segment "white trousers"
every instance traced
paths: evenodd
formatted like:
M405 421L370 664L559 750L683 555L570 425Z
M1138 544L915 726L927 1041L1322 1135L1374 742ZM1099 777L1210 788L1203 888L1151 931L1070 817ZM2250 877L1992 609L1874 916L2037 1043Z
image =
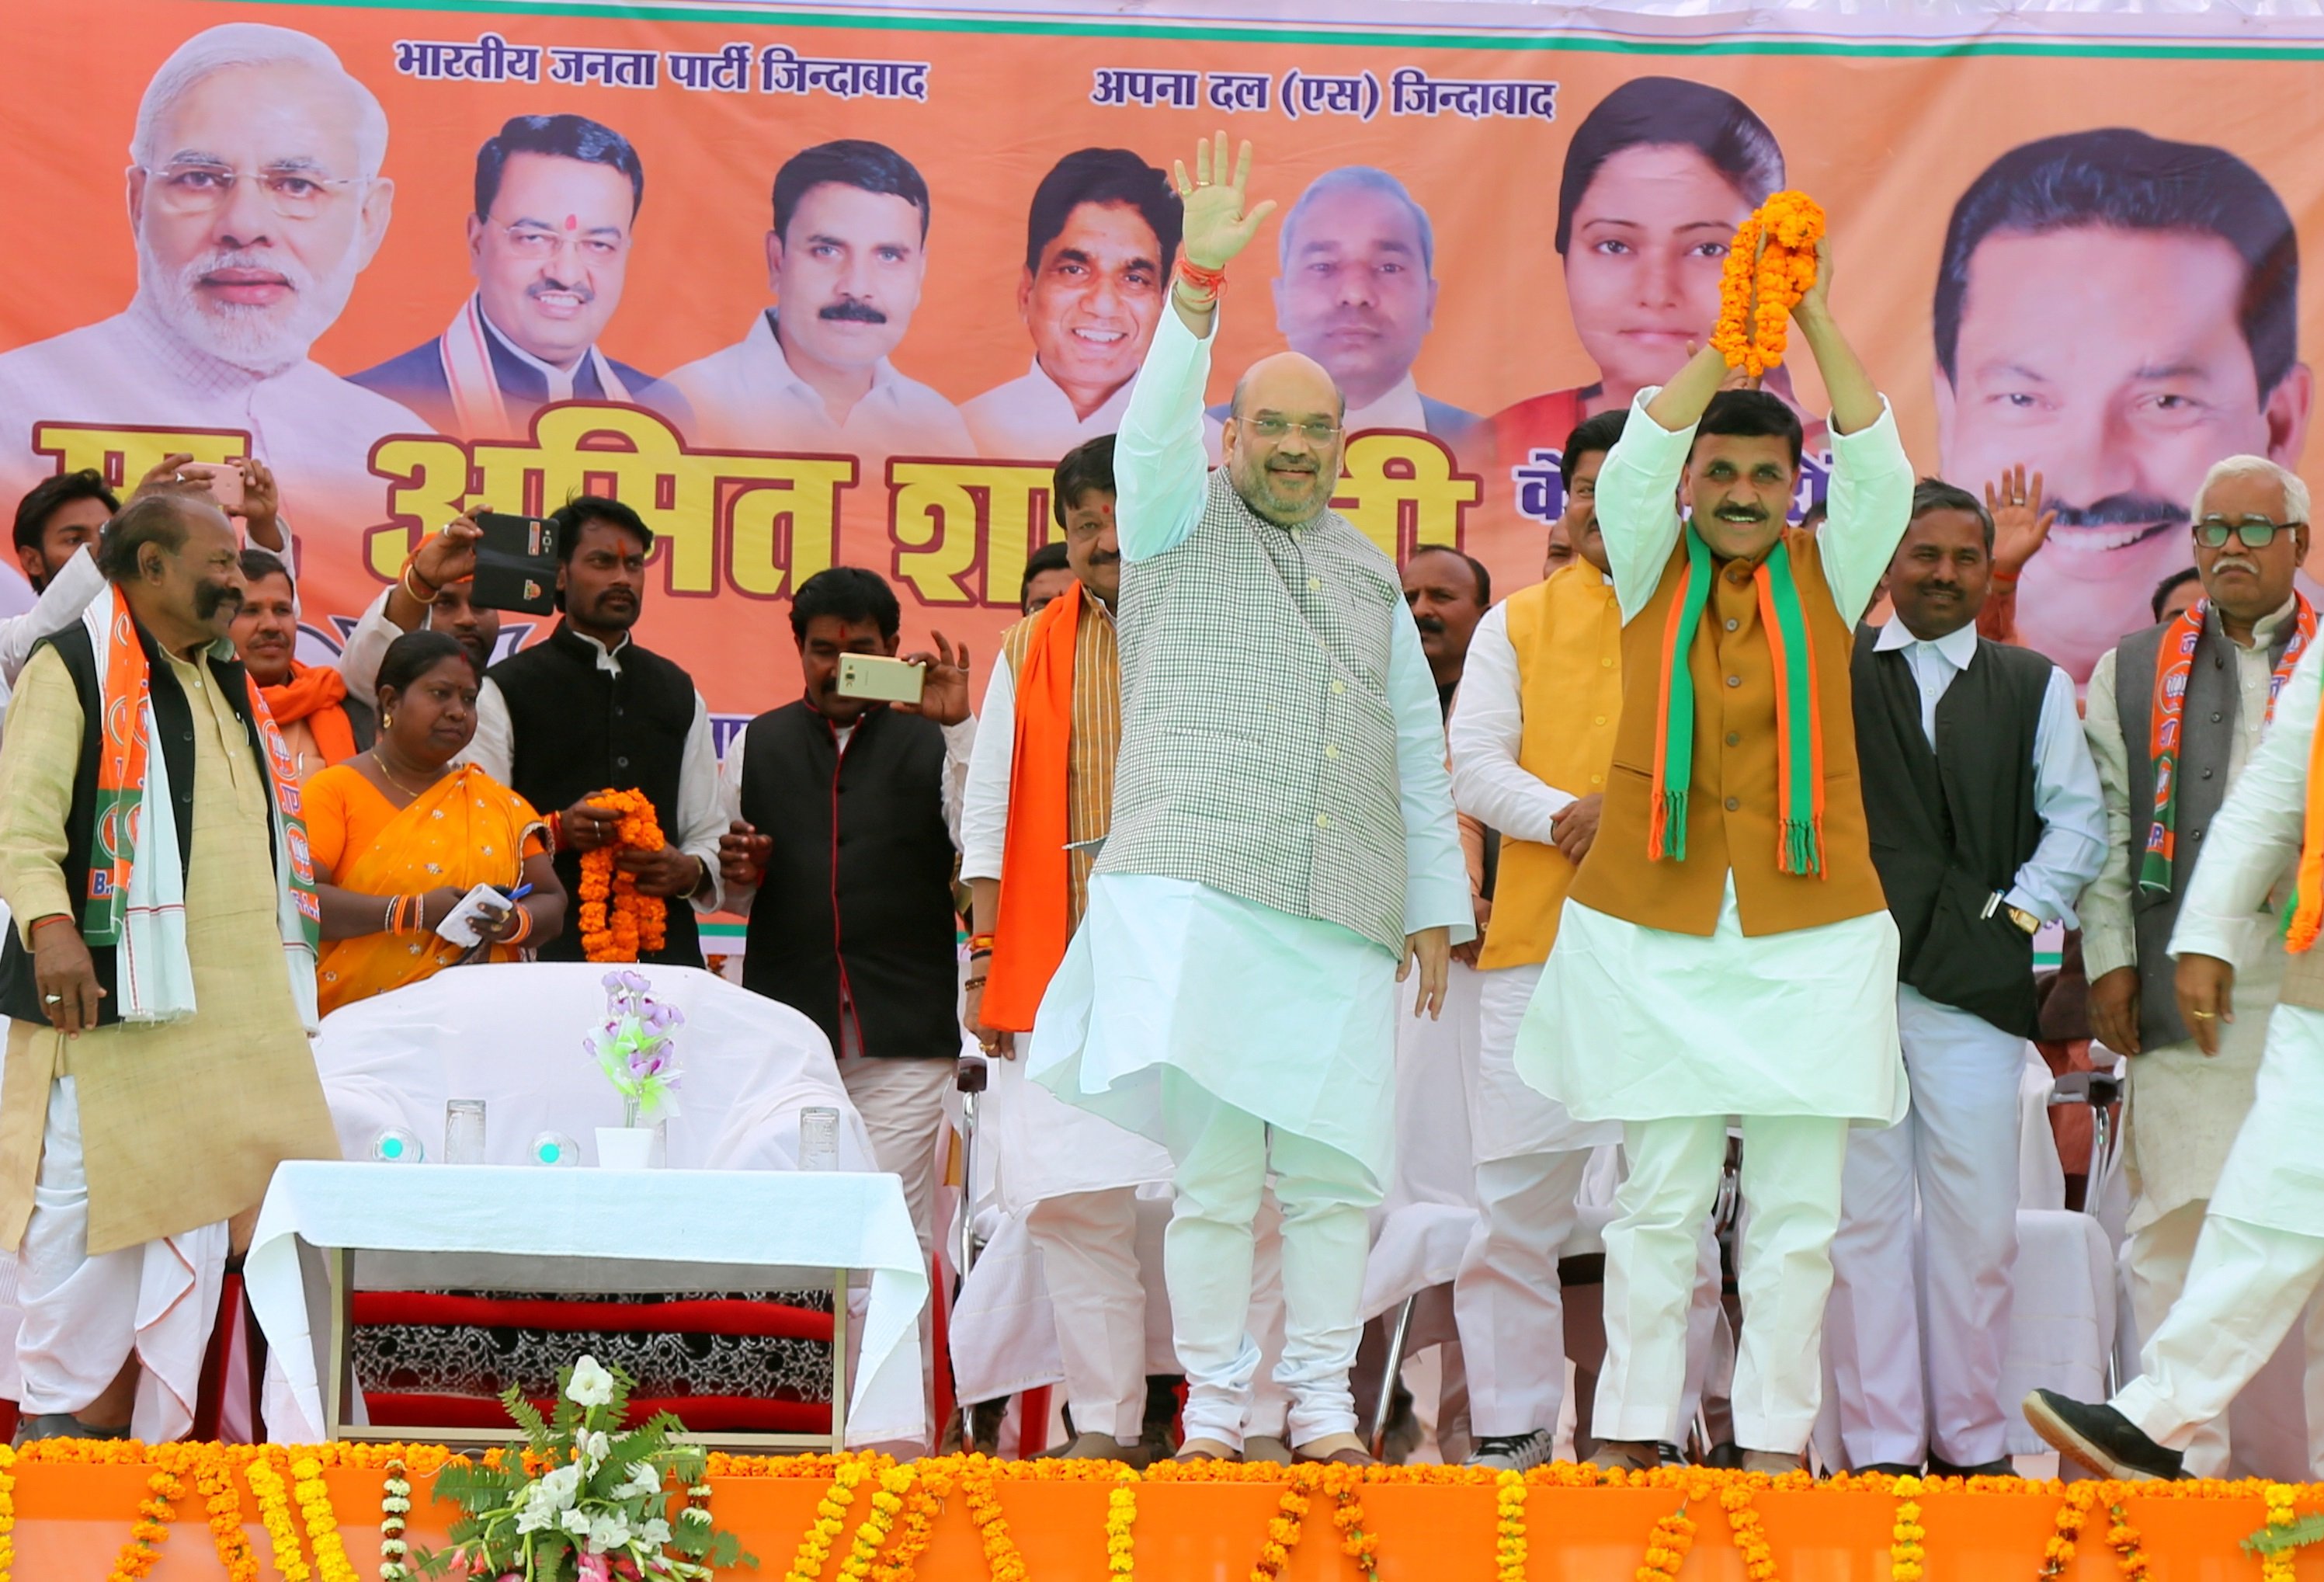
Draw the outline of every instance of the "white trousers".
M1141 1438L1145 1396L1147 1299L1137 1249L1137 1189L1124 1187L1049 1198L1034 1205L1026 1217L1027 1230L1041 1254L1043 1275L1053 1307L1066 1396L1076 1431L1110 1434L1121 1444L1133 1445Z
M1826 1117L1743 1116L1741 1190L1748 1210L1740 1228L1738 1282L1744 1317L1731 1401L1739 1448L1794 1455L1804 1448L1819 1408L1821 1386L1821 1335L1831 1277L1831 1244L1838 1223L1849 1122ZM1676 1441L1686 1383L1689 1311L1694 1292L1702 1226L1712 1207L1725 1158L1729 1122L1715 1115L1627 1123L1624 1144L1629 1172L1616 1193L1616 1217L1604 1232L1607 1257L1604 1300L1607 1351L1593 1415L1593 1432L1603 1440Z
M17 1340L23 1415L81 1412L111 1385L134 1354L142 1364L130 1426L135 1437L150 1443L180 1439L192 1425L200 1372L219 1300L229 1236L226 1222L93 1257L87 1253L88 1192L75 1082L69 1075L51 1084L32 1214L20 1252L19 1298L23 1317Z
M1162 1106L1166 1144L1176 1165L1176 1198L1164 1247L1176 1350L1189 1384L1184 1434L1241 1445L1261 1352L1249 1330L1253 1292L1254 1226L1271 1166L1281 1214L1285 1341L1275 1375L1291 1397L1286 1435L1294 1446L1356 1429L1349 1375L1360 1336L1360 1310L1369 1235L1368 1210L1381 1198L1357 1161L1335 1149L1269 1126L1257 1116L1222 1102L1174 1068L1163 1069Z
M1833 1281L1827 1322L1843 1443L1850 1466L1921 1462L1925 1452L1955 1465L1981 1465L2006 1455L2006 1422L1998 1391L2009 1338L2019 1186L2019 1089L2024 1058L2024 1041L1980 1018L1899 985L1897 1019L1913 1096L1906 1117L1889 1128L1854 1131L1848 1144L1841 1220L1831 1247Z
M843 1084L863 1122L880 1170L899 1176L924 1257L934 1251L933 1215L946 1121L944 1096L954 1083L957 1058L949 1052L941 1058L851 1057L838 1061Z
M2207 1427L2221 1420L2236 1396L2264 1365L2306 1309L2310 1356L2315 1357L2324 1338L2324 1304L2310 1304L2324 1274L2324 1239L2211 1214L2203 1223L2182 1294L2141 1351L2142 1376L2127 1384L2110 1402L2144 1432L2167 1448L2189 1451ZM2308 1374L2311 1476L2324 1476L2324 1426L2319 1423L2318 1370L2311 1365Z
M1574 1233L1579 1218L1577 1198L1591 1156L1586 1149L1482 1161L1474 1168L1481 1221L1471 1238L1453 1287L1454 1315L1469 1383L1471 1430L1479 1439L1514 1436L1537 1429L1555 1432L1563 1403L1566 1370L1563 1308L1558 1273L1559 1252Z
M2184 1204L2131 1232L2127 1240L2126 1275L2134 1320L2142 1349L2151 1342L2187 1288L2188 1275L2207 1217L2208 1198ZM2226 1415L2194 1427L2182 1447L2187 1470L2203 1478L2228 1476L2232 1446Z

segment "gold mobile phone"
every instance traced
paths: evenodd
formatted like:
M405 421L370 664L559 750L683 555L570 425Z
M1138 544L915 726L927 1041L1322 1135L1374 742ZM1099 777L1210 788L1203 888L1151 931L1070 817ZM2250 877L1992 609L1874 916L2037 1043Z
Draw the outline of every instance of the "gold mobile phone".
M917 704L921 698L926 674L921 666L885 656L845 652L840 657L836 689L842 696L886 701Z

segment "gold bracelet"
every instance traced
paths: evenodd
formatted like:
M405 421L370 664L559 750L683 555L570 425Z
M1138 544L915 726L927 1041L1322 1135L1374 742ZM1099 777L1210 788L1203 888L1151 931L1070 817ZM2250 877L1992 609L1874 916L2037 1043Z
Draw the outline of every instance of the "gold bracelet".
M432 606L440 595L440 588L435 589L423 597L413 585L425 580L417 577L411 564L407 562L401 574L399 579L405 593L415 601L424 606Z
M964 980L964 988L969 989L981 988L986 985L988 978L984 976L973 976Z

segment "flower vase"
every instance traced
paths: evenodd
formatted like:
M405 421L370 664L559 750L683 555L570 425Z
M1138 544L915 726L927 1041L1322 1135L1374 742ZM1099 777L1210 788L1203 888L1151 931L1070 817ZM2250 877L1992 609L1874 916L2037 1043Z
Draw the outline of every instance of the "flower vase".
M634 1102L625 1103L625 1124L619 1127L595 1127L599 1168L628 1170L659 1168L663 1162L663 1126L659 1123L644 1124Z

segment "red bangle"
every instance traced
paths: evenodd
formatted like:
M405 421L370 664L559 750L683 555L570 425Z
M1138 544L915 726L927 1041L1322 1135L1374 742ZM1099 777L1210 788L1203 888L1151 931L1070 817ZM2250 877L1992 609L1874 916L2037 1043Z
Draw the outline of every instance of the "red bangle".
M56 913L45 915L34 921L29 927L27 935L36 935L39 929L52 923L70 923L74 921L69 913Z
M1177 259L1176 268L1180 278L1198 291L1216 294L1222 291L1226 280L1225 268L1207 269L1194 264L1188 256L1182 253Z

